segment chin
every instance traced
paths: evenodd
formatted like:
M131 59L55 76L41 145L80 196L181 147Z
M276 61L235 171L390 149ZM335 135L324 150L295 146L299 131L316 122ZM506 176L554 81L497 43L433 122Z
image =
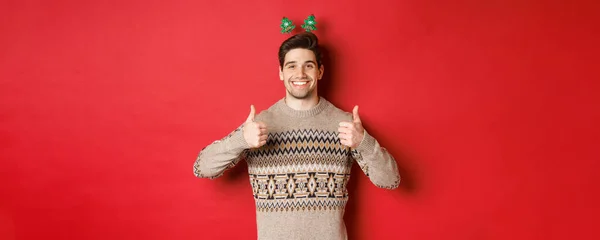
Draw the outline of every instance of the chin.
M309 98L312 94L311 92L305 93L295 93L291 91L288 91L289 95L290 96L296 99L305 99Z

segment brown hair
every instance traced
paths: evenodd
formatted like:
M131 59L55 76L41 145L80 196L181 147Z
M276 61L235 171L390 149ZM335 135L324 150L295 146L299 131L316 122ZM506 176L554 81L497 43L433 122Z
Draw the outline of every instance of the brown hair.
M322 57L320 48L318 44L318 38L314 33L310 32L303 32L290 37L281 44L279 50L279 54L278 52L280 68L282 68L285 60L285 55L291 50L298 48L307 49L312 51L315 55L317 62L317 67L321 67L321 57Z

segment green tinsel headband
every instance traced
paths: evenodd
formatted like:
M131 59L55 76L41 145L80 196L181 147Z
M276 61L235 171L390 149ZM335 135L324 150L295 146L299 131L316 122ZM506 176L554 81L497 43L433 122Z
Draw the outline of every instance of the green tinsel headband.
M312 13L311 15L307 17L304 21L304 24L300 26L306 31L309 32L316 30L317 30L316 25L315 17ZM285 17L283 17L281 25L281 33L283 34L288 33L288 34L292 32L295 28L295 26L292 21Z

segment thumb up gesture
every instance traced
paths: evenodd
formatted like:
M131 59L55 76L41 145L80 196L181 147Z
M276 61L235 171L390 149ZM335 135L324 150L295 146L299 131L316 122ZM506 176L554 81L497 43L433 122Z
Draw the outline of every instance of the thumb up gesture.
M338 135L342 144L349 147L353 148L353 149L358 147L362 141L364 137L364 129L358 113L358 106L355 106L353 110L353 122L340 122L338 130L339 134Z
M259 122L254 122L255 113L255 109L253 105L251 105L250 113L247 119L244 124L243 129L243 134L244 138L248 144L252 148L258 148L266 144L267 139L268 135L267 128L266 124Z

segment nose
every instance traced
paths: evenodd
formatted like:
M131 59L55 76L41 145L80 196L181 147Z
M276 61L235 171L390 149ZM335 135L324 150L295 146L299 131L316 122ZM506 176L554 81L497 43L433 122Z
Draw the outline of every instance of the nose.
M306 73L305 69L306 71L305 67L300 67L298 68L297 68L296 72L297 76L299 76L301 78L306 78Z

